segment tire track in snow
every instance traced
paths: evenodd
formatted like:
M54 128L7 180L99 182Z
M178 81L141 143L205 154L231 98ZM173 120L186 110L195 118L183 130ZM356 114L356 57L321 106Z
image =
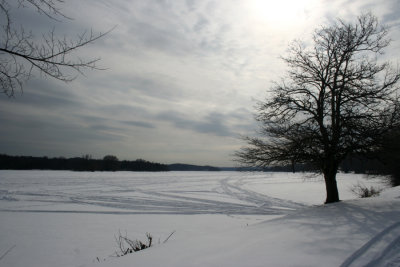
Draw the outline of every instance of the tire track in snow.
M295 210L306 207L306 205L287 200L280 199L267 196L250 190L244 189L245 181L248 177L229 177L221 180L221 185L224 192L225 193L230 196L238 199L244 201L252 203L262 210L267 214L275 215L284 214L288 213L288 211Z
M385 267L389 267L400 266L400 221L390 226L385 229L370 240L358 250L351 255L340 267L352 267L359 266L372 267L376 266Z
M178 214L235 214L258 215L265 214L266 210L251 204L241 204L224 201L214 200L201 198L182 196L171 194L152 191L135 190L143 195L141 197L135 196L131 197L107 196L75 196L70 199L75 203L93 205L112 208L117 208L138 211L142 211L143 213L156 212ZM271 214L276 214L276 211L270 210Z
M20 200L4 211L24 212L30 210L34 212L56 212L58 205L66 204L71 206L59 206L60 210L67 212L90 213L98 213L110 212L144 214L154 213L175 214L202 214L255 215L284 215L293 210L304 207L304 205L264 195L244 188L247 184L258 179L266 179L262 176L249 176L245 174L234 175L221 173L208 175L200 174L185 174L173 176L168 175L140 176L132 178L128 177L115 177L108 179L95 178L78 180L74 179L53 180L50 186L46 181L42 189L34 186L21 190L12 190L13 196ZM97 210L96 207L108 208L111 210ZM7 196L11 192L7 191ZM49 204L52 208L48 208Z

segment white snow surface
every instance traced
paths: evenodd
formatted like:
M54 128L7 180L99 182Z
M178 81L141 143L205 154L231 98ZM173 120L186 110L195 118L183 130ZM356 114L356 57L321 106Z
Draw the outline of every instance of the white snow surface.
M76 267L174 266L340 266L400 266L400 188L388 188L383 179L354 174L338 174L339 193L343 201L334 204L324 205L325 186L321 176L299 173L223 172L173 172L151 173L116 172L20 171L0 171L0 266L25 267ZM118 250L115 237L120 232L132 239L146 240L146 233L153 235L153 247L121 257L114 257ZM358 199L349 189L358 183L384 189L380 196L366 199Z

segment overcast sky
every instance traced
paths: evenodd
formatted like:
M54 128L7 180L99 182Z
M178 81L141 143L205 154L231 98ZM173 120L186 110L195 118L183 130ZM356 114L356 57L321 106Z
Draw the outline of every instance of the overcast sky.
M115 26L114 30L102 39L80 51L79 55L85 58L102 57L98 66L108 70L87 72L68 84L49 78L43 78L38 73L25 84L23 93L17 91L13 99L0 94L0 154L59 157L71 157L89 154L98 159L108 154L116 155L120 159L134 160L138 158L163 163L184 163L220 166L234 166L232 154L245 144L239 136L253 134L258 127L253 117L256 101L266 99L272 81L278 81L284 76L285 66L279 57L285 54L288 44L295 39L302 39L307 42L315 28L329 23L338 16L350 22L363 12L372 12L383 23L390 27L390 36L393 40L385 56L395 64L399 64L400 39L400 1L396 0L274 0L84 0L69 0L60 6L65 14L74 20L63 19L59 22L49 20L30 9L19 10L16 23L23 24L37 36L52 29L72 37L86 29L104 32Z

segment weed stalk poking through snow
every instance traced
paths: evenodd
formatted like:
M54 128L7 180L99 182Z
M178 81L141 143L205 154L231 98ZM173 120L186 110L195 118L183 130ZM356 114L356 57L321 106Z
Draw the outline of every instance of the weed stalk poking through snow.
M147 243L143 243L142 241L138 240L133 240L127 237L127 234L124 235L123 236L119 230L119 234L115 238L118 247L118 251L114 252L117 257L120 257L131 253L140 251L148 248L152 246L152 242L153 238L150 233L146 233L147 241Z

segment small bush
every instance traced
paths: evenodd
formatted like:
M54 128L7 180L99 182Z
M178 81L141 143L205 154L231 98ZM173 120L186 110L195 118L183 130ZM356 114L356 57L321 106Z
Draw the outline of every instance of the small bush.
M375 188L372 186L369 188L362 184L358 183L358 184L353 186L351 189L351 191L361 198L366 198L376 196L378 196L382 190L383 189Z

